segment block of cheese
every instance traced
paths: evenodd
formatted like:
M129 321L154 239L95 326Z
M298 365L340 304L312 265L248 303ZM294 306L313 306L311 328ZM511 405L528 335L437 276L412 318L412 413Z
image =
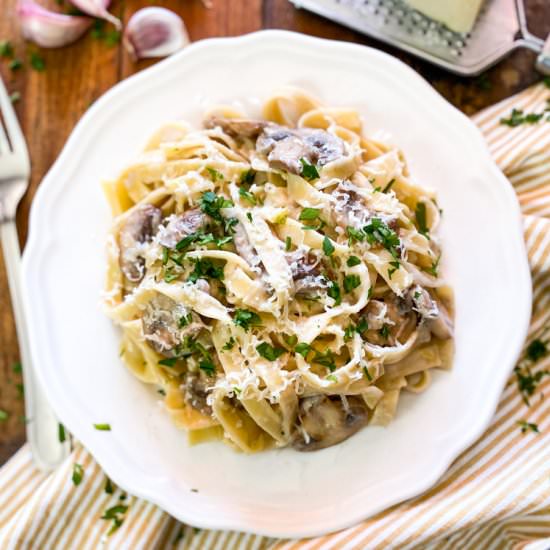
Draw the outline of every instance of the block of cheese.
M452 30L463 33L469 32L473 27L477 16L484 0L405 0L410 6L427 16L443 23Z

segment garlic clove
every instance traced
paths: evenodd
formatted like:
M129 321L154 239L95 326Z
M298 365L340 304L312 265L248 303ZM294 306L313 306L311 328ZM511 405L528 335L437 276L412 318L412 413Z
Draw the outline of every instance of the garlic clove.
M134 58L165 57L185 47L189 42L189 37L183 21L177 14L167 9L158 7L149 7L136 11L129 20L125 29L123 42L126 48Z
M76 8L90 16L107 20L115 26L118 30L122 28L121 20L116 17L107 11L107 10L112 0L69 0Z
M24 38L44 48L55 48L64 46L74 42L83 35L92 24L92 20L86 17L65 15L47 10L39 5L33 0L19 0L16 7L16 13L18 15Z

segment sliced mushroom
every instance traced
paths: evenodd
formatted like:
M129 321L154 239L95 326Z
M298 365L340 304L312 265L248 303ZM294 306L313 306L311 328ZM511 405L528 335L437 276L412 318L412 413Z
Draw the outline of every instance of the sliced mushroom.
M263 129L256 143L256 150L260 153L267 156L267 160L272 168L281 170L300 175L303 167L301 162L301 158L309 163L321 166L339 158L345 154L345 145L341 139L323 130L301 129L293 130L282 126L270 125Z
M219 127L227 134L233 137L248 138L255 139L269 123L265 121L248 119L227 118L214 116L204 121L205 128L214 128Z
M439 313L437 317L427 320L427 326L435 337L443 340L448 339L453 337L454 325L450 315L445 306L440 303L438 305Z
M357 230L362 230L371 216L371 214L361 197L356 191L354 186L350 181L346 180L338 184L332 194L335 200L333 214L335 222L340 226L344 228L349 226Z
M143 278L145 274L145 260L143 254L143 244L149 241L157 230L162 218L162 214L159 208L149 204L143 204L136 207L133 211L127 218L121 228L119 234L119 245L120 249L119 264L124 275L130 282L139 283Z
M368 324L368 329L366 333L366 338L368 342L382 346L394 345L405 342L417 326L417 314L409 304L393 293L389 293L382 298L370 300L363 312Z
M313 451L329 447L345 440L368 423L368 410L363 399L354 396L348 397L317 395L301 399L298 416L300 424L294 436L293 447L300 451Z
M185 237L195 233L207 225L208 221L208 216L199 209L191 209L180 215L171 216L166 226L159 229L159 243L168 248L173 248Z
M151 347L160 354L166 357L174 357L178 355L178 347L187 336L194 337L205 327L197 313L190 313L187 308L162 294L157 294L147 305L142 320L144 338Z
M304 129L299 132L303 136L303 140L310 152L311 160L317 165L322 166L339 158L345 155L345 150L344 142L338 137L328 132L321 130L308 130Z
M234 227L233 241L238 253L251 267L255 268L259 266L261 262L260 258L253 246L251 244L243 224L237 223Z
M212 416L212 408L208 404L207 400L209 392L209 386L211 386L206 378L200 373L188 373L185 378L184 391L184 399L189 405L203 414L208 416Z
M308 295L312 293L320 291L327 288L328 284L324 277L321 274L319 267L320 260L312 253L305 253L301 250L297 250L286 254L286 260L290 266L294 284L294 289L296 294L303 294Z

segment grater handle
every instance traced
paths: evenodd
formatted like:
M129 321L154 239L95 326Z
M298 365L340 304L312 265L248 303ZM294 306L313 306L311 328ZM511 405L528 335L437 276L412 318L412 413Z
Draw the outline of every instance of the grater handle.
M545 42L542 50L538 56L536 62L536 66L537 70L546 75L550 75L550 33Z
M550 75L550 33L545 42L531 34L528 29L524 6L524 0L516 0L516 10L520 26L521 33L521 38L516 41L516 45L525 47L539 54L536 61L536 69L540 72L546 75Z

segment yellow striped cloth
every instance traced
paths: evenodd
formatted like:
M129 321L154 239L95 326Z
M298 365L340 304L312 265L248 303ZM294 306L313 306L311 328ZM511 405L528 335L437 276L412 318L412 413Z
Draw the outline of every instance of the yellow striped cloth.
M303 540L278 540L234 532L206 531L183 525L149 503L125 495L115 486L112 493L106 492L106 477L88 452L78 444L72 454L54 474L44 476L33 467L27 445L23 448L0 470L0 549L92 550L97 548L142 550L179 549L250 549L289 550L418 548L474 550L481 549L512 549L547 550L550 546L550 401L543 398L550 385L550 376L543 377L528 407L517 389L515 374L511 374L492 422L482 438L456 460L436 486L424 494L377 515L352 528L320 538ZM534 305L529 340L539 336L550 324L550 120L511 128L499 123L500 118L508 115L513 107L529 112L541 112L549 106L550 88L538 85L475 116L474 120L486 137L493 156L516 190L524 215L524 228L534 286ZM522 433L518 424L520 420L538 424L540 435L530 431ZM82 480L76 487L72 480L75 463L83 466ZM535 364L534 372L550 368L550 355ZM122 525L110 536L106 535L114 524L114 518L124 518ZM111 519L100 519L107 509L112 509ZM487 335L487 345L491 344L490 330Z

